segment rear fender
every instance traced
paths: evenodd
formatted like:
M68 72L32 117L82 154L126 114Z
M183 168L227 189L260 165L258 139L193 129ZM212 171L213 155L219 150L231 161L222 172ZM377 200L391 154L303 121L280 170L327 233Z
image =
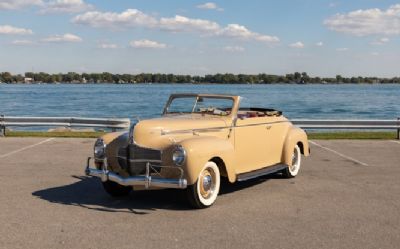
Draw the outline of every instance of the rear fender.
M292 156L294 149L296 145L299 145L301 151L304 156L309 156L309 147L308 138L306 132L298 127L292 126L289 131L286 137L286 139L283 148L282 159L282 163L286 164L291 166L292 162Z

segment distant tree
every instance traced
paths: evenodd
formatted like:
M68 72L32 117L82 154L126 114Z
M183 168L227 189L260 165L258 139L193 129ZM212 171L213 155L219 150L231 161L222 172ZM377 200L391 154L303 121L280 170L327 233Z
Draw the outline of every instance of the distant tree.
M10 72L3 72L2 74L1 72L1 77L3 82L8 83L12 83L12 76Z
M302 72L301 76L301 80L303 83L307 83L310 82L310 78L306 72Z
M113 82L113 78L111 73L107 72L103 72L102 75L102 81L107 83L111 83Z
M295 72L294 75L294 79L296 83L297 83L301 81L301 77L302 77L300 73L299 72Z
M82 73L81 77L83 82L85 79L87 82L91 82L92 80L89 74L87 73Z
M310 77L306 72L281 75L274 75L262 73L258 74L235 74L229 73L198 76L185 75L165 74L155 73L157 74L143 73L135 75L131 74L112 74L107 72L99 73L84 73L80 74L75 72L69 72L65 74L60 73L54 74L50 74L43 72L36 73L32 72L27 72L23 75L28 78L33 78L34 82L45 82L49 83L60 82L68 83L75 82L84 82L84 81L97 83L101 82L106 83L179 83L215 83L230 84L241 83L260 84L304 82L305 83L318 83L322 82L331 83L400 83L400 77L389 78L367 77L358 76L349 78L338 75L334 78L330 78ZM0 74L0 81L9 83L20 82L24 82L24 77L18 74L14 75L8 72L4 72Z
M336 75L336 82L339 83L343 83L343 77L340 75Z
M294 74L286 74L285 76L288 82L294 82L295 81L295 77Z
M120 75L116 74L112 74L111 78L112 76L112 81L109 82L119 83L120 83L121 78L120 80Z

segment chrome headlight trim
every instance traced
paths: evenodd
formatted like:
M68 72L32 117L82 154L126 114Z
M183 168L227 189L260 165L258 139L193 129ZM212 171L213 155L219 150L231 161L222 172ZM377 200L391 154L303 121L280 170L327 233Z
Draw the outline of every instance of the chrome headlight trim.
M173 163L177 166L181 166L185 163L186 159L186 151L183 147L179 145L178 147L177 145L173 151L172 155L172 159Z
M98 138L95 143L94 148L94 158L97 159L104 159L105 157L106 144L105 144L103 139L99 138Z

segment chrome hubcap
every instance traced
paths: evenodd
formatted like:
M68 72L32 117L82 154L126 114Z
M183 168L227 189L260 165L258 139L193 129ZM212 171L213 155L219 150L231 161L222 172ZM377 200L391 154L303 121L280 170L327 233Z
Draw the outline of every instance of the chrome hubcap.
M214 191L215 187L215 181L214 183L215 174L213 170L208 168L201 173L200 182L200 193L202 196L202 197L206 199L210 197Z
M210 175L208 175L204 177L203 180L203 188L205 191L209 191L211 188L212 179Z

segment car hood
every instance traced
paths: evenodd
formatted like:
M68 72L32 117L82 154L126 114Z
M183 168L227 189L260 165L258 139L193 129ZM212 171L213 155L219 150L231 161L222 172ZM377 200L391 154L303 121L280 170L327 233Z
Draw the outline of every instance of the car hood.
M207 115L203 116L193 114L195 115L171 115L158 118L140 121L135 127L133 136L135 143L140 146L157 149L163 149L172 144L194 136L202 136L206 135L210 136L227 137L229 130L227 128L232 123L228 117L223 117Z

